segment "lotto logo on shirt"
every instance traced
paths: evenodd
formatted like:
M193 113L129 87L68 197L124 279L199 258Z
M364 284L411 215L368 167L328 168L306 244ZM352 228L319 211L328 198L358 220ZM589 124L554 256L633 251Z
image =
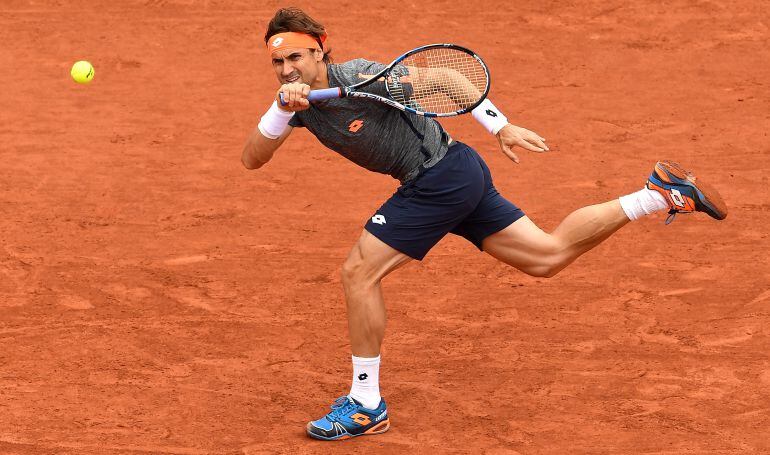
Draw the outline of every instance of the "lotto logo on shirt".
M348 128L350 132L355 133L357 132L363 127L364 123L362 120L354 120L349 126L349 128Z

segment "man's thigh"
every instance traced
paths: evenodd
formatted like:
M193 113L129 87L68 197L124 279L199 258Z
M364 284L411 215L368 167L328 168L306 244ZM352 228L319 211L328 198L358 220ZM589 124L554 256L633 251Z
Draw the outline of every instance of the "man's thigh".
M544 261L559 253L559 242L552 236L542 230L525 215L507 227L485 238L482 243L482 249L493 257L526 272L532 267L536 267L542 265Z

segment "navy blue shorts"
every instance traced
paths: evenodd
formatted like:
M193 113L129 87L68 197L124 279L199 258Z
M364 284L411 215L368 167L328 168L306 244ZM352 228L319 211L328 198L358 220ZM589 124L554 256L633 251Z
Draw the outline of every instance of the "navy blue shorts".
M365 229L391 247L415 259L421 260L448 232L465 237L480 249L484 239L508 226L523 216L523 211L501 196L494 187L489 169L477 152L465 144L455 142L450 146L446 156L434 166L428 169L415 179L399 187L395 192L366 224Z

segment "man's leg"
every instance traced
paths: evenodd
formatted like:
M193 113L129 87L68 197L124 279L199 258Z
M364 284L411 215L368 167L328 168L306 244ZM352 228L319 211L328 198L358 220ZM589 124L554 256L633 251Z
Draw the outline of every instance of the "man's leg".
M379 355L384 334L386 319L386 312L381 290L380 282L386 275L410 261L410 257L392 248L365 230L351 251L342 268L342 282L344 287L347 309L349 334L353 356L371 358Z
M550 234L544 232L525 216L502 230L484 239L482 246L483 250L498 259L528 274L535 276L551 277L567 266L582 254L596 246L630 221L617 199L606 203L584 207L568 215L556 229Z
M375 434L387 431L389 427L386 405L379 392L379 357L386 324L386 312L380 285L381 279L413 258L392 248L365 230L351 251L342 268L342 277L347 307L349 333L353 357L353 382L349 395L341 397L332 405L332 412L318 420L308 423L307 432L311 437L327 440L339 440L362 434Z
M661 210L668 210L672 214L667 222L671 222L673 214L680 213L703 212L720 221L727 216L727 207L717 190L705 183L698 180L694 175L677 164L669 161L659 161L643 189L606 203L582 208L568 215L552 234L545 233L526 217L521 218L502 230L485 238L482 243L482 249L494 257L533 276L551 277L564 268L585 252L593 248L630 221Z

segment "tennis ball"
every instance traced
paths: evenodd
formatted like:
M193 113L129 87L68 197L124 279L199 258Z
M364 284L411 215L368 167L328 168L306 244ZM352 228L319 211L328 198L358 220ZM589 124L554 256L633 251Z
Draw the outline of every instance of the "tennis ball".
M73 66L71 70L71 75L74 80L78 83L83 84L87 84L93 79L94 75L94 69L92 65L87 61L77 61Z

